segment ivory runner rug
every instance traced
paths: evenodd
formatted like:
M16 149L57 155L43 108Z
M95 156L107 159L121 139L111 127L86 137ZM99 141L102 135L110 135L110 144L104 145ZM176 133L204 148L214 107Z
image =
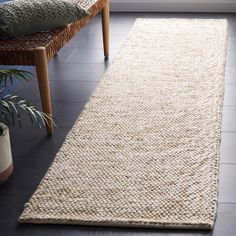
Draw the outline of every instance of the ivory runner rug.
M227 34L227 21L222 19L138 19L129 36L96 90L69 134L43 180L27 204L20 218L20 222L63 224L81 224L94 225L187 228L209 229L213 227L217 206L219 151L222 105L224 89L224 74Z

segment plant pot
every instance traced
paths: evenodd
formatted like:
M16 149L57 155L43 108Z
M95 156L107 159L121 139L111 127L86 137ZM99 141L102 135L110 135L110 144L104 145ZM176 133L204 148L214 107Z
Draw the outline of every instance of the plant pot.
M12 174L13 168L12 156L10 143L9 130L7 126L5 124L1 123L0 122L0 126L4 128L4 131L2 135L0 135L0 184L4 183L9 177Z

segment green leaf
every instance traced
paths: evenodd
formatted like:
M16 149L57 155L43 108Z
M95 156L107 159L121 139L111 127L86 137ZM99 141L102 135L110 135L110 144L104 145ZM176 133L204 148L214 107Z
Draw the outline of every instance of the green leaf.
M9 94L1 98L1 95L0 98L0 121L7 124L9 127L10 125L14 126L15 122L15 120L17 120L20 127L21 127L21 113L25 113L29 118L31 122L32 123L36 123L38 124L40 128L46 125L50 121L55 125L50 115L47 114L41 111L40 111L29 103L29 102L22 98L16 95ZM33 74L29 72L23 70L15 69L12 69L8 70L0 70L0 85L3 83L5 87L7 84L8 79L12 85L13 83L13 79L17 78L24 81L28 81ZM0 90L0 94L6 90L3 88L1 89Z

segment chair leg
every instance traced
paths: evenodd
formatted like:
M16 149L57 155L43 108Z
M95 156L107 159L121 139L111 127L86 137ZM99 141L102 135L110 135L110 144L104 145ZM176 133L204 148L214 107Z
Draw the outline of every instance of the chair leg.
M102 22L103 38L103 42L104 54L105 58L108 58L109 56L109 0L106 0L106 3L103 9L102 10Z
M48 77L48 67L47 63L46 52L45 47L40 47L36 48L34 53L35 57L35 62L37 74L39 89L40 93L43 112L48 114L51 118L52 116L52 111L51 104L50 91ZM53 131L53 124L51 120L48 120L48 124L46 124L46 128L47 132L48 135L52 135Z

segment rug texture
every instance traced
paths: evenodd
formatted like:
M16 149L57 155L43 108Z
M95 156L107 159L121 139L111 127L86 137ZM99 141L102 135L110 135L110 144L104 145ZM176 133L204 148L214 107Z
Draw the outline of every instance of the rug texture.
M31 223L73 224L173 228L189 228L208 229L213 227L217 208L219 152L221 120L224 89L224 74L227 34L227 21L223 19L138 19L130 34L98 87L91 97L84 110L70 132L43 180L25 207L19 221Z

